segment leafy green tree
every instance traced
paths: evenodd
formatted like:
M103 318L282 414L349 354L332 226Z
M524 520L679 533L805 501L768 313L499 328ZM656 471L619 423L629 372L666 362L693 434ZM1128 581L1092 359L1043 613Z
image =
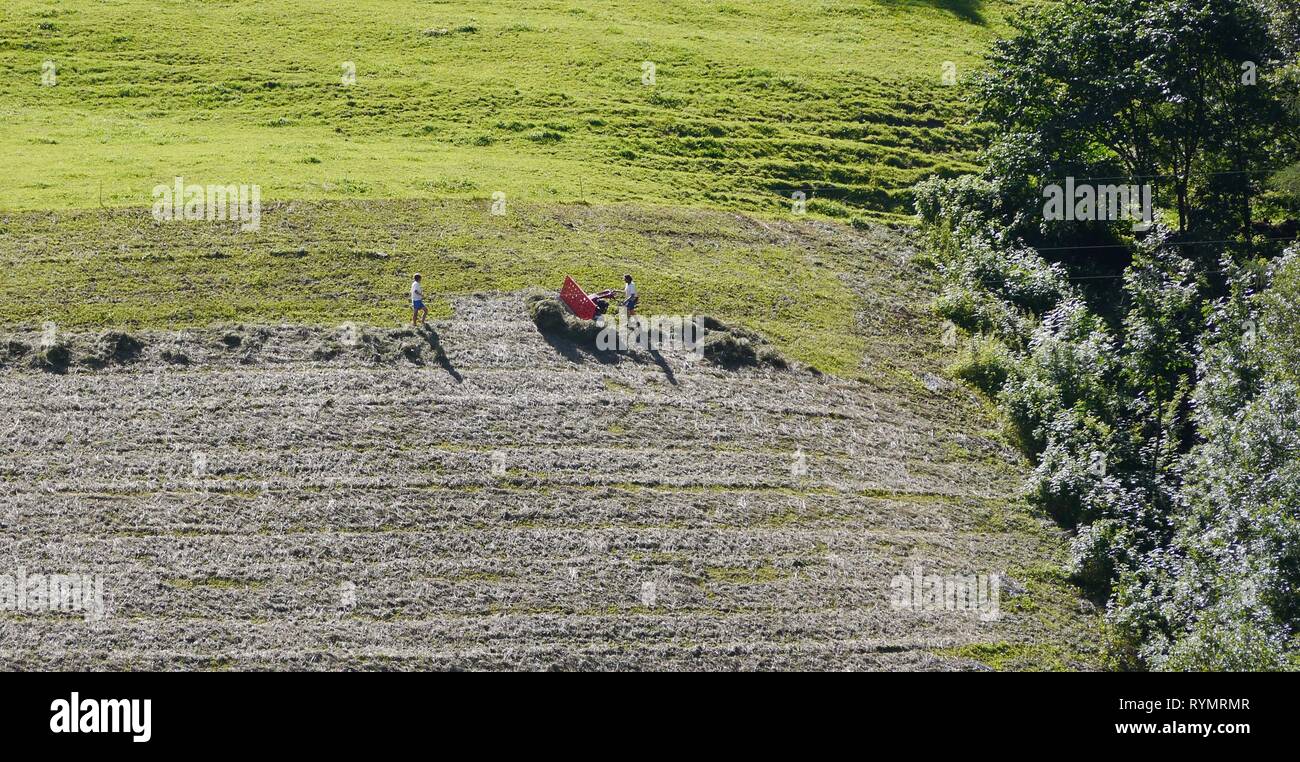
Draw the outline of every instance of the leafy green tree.
M1116 665L1131 669L1281 669L1297 664L1300 605L1300 250L1268 265L1281 247L1253 237L1256 217L1277 213L1265 184L1277 168L1300 157L1296 96L1283 85L1300 76L1295 6L1268 0L1062 0L1025 16L1012 38L998 43L975 91L995 133L980 176L930 180L916 188L917 211L928 230L945 286L937 309L998 353L970 376L996 395L1018 442L1035 461L1028 497L1075 532L1069 570L1087 592L1106 602ZM1177 220L1175 229L1160 223L1135 241L1115 222L1067 223L1043 220L1040 188L1067 177L1163 183ZM1133 250L1116 272L1077 276L1098 243ZM1231 239L1228 246L1195 246L1195 239Z
M1276 65L1285 55L1260 8L1240 0L1067 0L1047 5L1014 23L1016 35L994 46L987 71L977 80L976 93L984 118L998 125L998 137L989 153L989 170L1011 194L1005 211L1041 204L1040 187L1071 177L1109 182L1152 182L1176 215L1178 232L1228 230L1250 235L1253 198L1260 193L1268 176L1256 171L1295 151L1297 127L1288 117L1280 89L1249 84L1249 74ZM1090 233L1077 227L1055 234L1080 240Z

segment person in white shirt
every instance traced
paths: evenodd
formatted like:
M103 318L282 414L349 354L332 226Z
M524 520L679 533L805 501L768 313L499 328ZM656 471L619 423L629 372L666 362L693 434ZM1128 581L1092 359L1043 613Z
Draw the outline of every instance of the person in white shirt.
M624 274L624 280L625 284L624 291L625 296L624 303L628 316L633 316L639 301L637 289L630 274Z
M427 321L427 308L423 300L424 298L421 281L421 275L417 273L414 276L410 291L410 296L413 313L412 324L415 325Z

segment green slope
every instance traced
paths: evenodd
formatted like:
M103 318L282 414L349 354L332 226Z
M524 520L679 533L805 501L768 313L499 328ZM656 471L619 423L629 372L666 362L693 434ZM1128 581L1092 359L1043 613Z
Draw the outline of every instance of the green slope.
M0 12L0 149L8 180L0 186L0 208L21 209L149 205L151 188L180 174L190 182L259 184L265 199L489 197L496 190L526 202L585 200L737 208L782 214L792 189L816 190L808 211L838 218L910 215L908 187L927 174L968 169L978 139L961 123L954 88L941 85L946 61L964 75L1015 3L960 0L558 2L535 0L508 3L284 0L273 3L134 0L60 2L12 0ZM44 62L53 62L56 85L41 86ZM355 85L343 86L344 62L355 65ZM645 61L655 62L654 85L642 83Z

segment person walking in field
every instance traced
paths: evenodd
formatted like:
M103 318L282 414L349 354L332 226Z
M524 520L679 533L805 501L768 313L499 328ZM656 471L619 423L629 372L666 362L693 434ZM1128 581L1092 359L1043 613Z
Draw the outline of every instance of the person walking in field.
M412 324L417 325L427 321L427 308L424 302L424 298L421 281L423 277L418 273L413 276L413 280L410 290L410 296L413 314L412 320Z
M628 316L634 316L639 300L637 289L630 274L624 274L624 280L625 284L624 291L625 298L624 303Z

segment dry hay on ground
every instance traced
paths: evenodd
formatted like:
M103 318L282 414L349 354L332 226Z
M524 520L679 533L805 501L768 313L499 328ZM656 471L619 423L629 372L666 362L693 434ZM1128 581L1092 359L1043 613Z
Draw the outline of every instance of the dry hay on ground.
M35 369L22 360L0 365L0 556L32 573L94 573L105 578L108 616L95 622L64 613L0 612L0 666L12 669L303 669L374 668L549 669L950 669L976 666L939 650L972 643L1062 641L1079 636L1068 615L1052 614L1066 629L1048 630L1031 607L1014 606L1015 574L1060 550L1054 532L1009 501L1021 476L1012 453L998 442L969 435L971 410L958 389L935 393L928 407L852 382L788 369L722 370L675 355L601 355L551 343L535 329L517 295L462 299L455 320L417 331L270 327L141 334L132 358L93 369L76 360L97 336L67 338L73 359L63 374ZM969 612L896 611L889 604L889 581L919 565L935 573L1007 573L1001 620L985 623ZM39 335L14 339L35 347Z

